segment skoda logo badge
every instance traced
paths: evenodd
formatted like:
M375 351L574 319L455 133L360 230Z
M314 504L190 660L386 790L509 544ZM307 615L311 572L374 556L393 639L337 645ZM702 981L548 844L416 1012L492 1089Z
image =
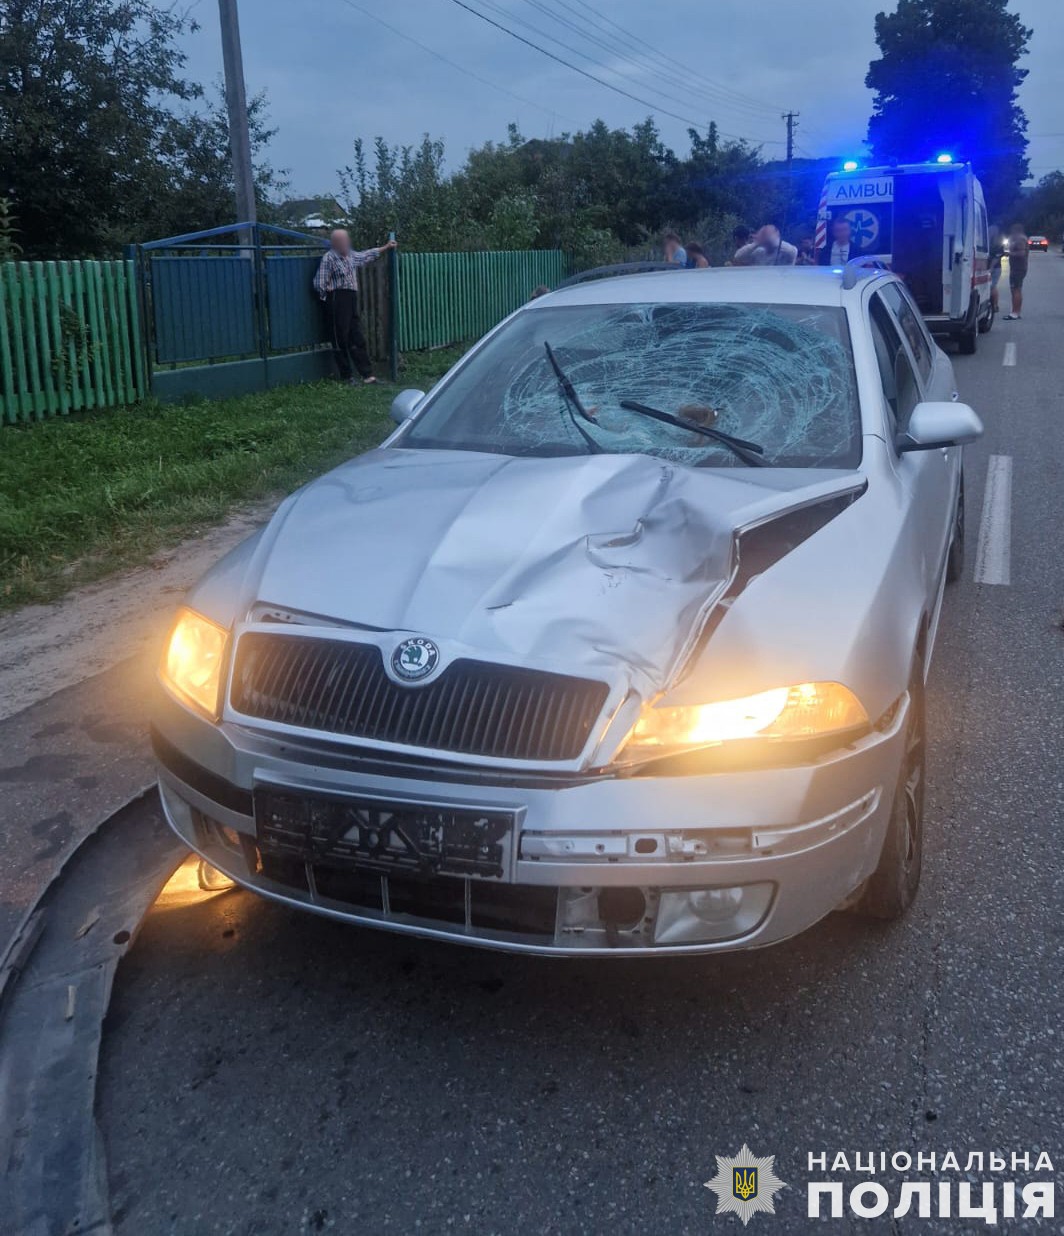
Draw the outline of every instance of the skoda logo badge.
M398 644L391 657L391 667L398 677L407 681L417 681L425 678L433 672L439 661L440 654L437 645L432 641L423 637L410 637Z

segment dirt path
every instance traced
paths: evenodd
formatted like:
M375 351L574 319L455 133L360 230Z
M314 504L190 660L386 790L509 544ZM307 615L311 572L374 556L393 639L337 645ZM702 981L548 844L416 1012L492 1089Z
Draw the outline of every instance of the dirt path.
M70 686L150 649L151 643L161 640L181 595L214 562L268 519L278 502L271 500L240 509L227 523L157 555L148 566L74 591L53 604L25 607L0 618L0 721Z

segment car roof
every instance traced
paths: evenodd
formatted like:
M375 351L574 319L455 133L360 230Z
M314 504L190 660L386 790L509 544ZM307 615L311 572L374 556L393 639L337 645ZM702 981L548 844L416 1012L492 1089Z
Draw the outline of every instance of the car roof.
M720 267L716 268L625 274L574 285L537 298L526 307L531 310L562 305L598 305L602 304L715 302L843 306L852 294L844 285L843 273L839 268L817 267ZM885 271L869 270L860 272L859 286L865 279L890 277Z

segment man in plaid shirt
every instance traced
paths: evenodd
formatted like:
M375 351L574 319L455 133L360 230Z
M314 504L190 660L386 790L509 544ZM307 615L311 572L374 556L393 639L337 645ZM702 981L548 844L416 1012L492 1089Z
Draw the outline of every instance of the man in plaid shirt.
M359 315L357 269L374 261L384 252L396 246L394 239L379 247L363 251L352 251L348 231L336 228L331 234L330 247L323 256L314 280L315 290L326 305L333 348L341 379L353 385L357 383L352 371L352 359L363 383L375 383Z

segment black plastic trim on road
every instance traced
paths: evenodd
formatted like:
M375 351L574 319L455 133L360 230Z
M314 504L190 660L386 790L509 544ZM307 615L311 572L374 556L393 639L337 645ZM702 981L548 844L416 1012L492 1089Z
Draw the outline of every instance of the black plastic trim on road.
M4 1198L0 1228L11 1233L74 1233L104 1236L112 1231L106 1165L95 1117L96 1081L100 1044L115 972L159 891L188 852L165 824L154 789L115 814L81 844L38 902L34 915L39 928L7 987L0 1025L0 1140L0 1196ZM146 821L145 803L152 804Z

